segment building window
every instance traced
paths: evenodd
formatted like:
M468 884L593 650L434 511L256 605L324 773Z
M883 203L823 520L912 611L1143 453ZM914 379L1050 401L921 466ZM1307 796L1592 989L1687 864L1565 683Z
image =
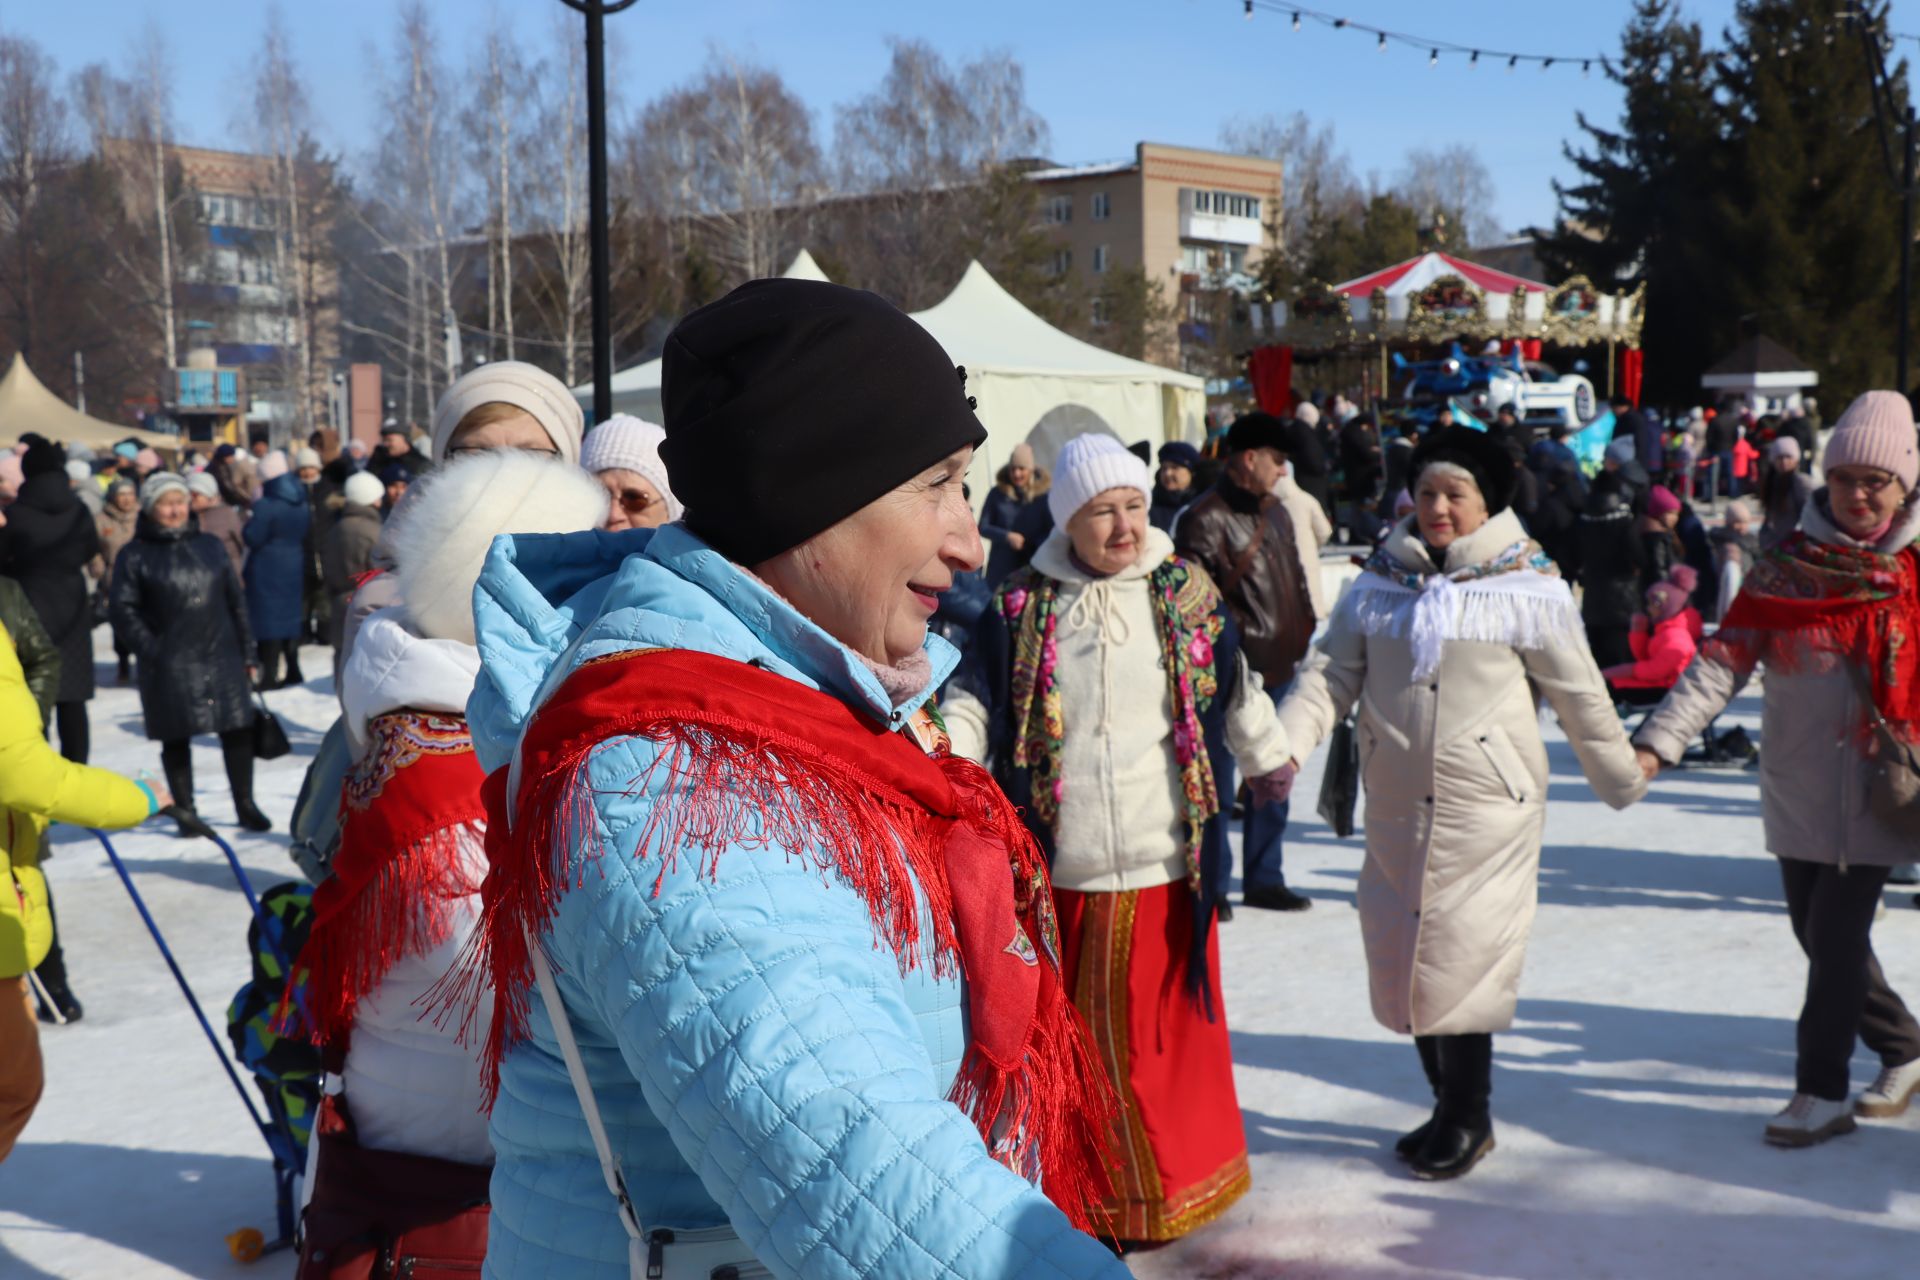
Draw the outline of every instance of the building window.
M1105 297L1096 297L1092 300L1091 309L1091 323L1096 328L1103 328L1111 322L1111 308L1108 301Z
M1095 273L1103 273L1108 270L1109 262L1109 250L1107 245L1102 244L1095 247L1093 252L1092 269Z
M1256 197L1228 192L1197 190L1192 193L1192 208L1194 213L1257 219L1260 217L1261 201Z
M1063 224L1072 222L1073 200L1071 194L1049 197L1046 207L1046 221L1050 224Z
M1094 193L1090 196L1090 216L1093 221L1104 221L1109 219L1111 215L1111 205L1109 193L1103 191Z
M1063 276L1071 269L1072 261L1072 253L1070 249L1061 249L1055 251L1048 264L1048 274L1055 277Z

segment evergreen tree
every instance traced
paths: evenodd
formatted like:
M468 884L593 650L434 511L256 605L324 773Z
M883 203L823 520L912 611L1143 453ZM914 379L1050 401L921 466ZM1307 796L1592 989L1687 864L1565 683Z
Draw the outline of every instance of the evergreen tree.
M1650 399L1684 403L1700 397L1700 374L1731 345L1738 310L1728 311L1725 285L1730 277L1769 275L1728 257L1713 235L1716 190L1725 186L1728 153L1723 144L1724 113L1714 98L1711 65L1698 25L1679 20L1677 0L1640 0L1624 33L1620 59L1606 65L1606 74L1624 89L1624 113L1617 129L1606 129L1578 115L1591 149L1565 152L1582 177L1570 187L1555 183L1562 216L1552 234L1535 233L1539 251L1555 279L1581 272L1604 290L1646 288L1647 393Z
M1716 199L1716 248L1726 262L1727 305L1749 332L1764 332L1795 352L1822 376L1822 390L1838 405L1867 388L1890 386L1894 376L1900 204L1883 156L1861 40L1825 0L1741 0L1718 75L1731 108L1728 178ZM1892 115L1903 120L1907 99L1903 74L1894 85ZM1896 157L1899 135L1889 119Z

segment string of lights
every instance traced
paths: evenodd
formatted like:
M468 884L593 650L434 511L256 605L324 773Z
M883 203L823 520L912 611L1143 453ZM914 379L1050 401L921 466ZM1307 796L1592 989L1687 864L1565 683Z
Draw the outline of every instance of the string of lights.
M1436 66L1443 57L1463 57L1469 68L1476 68L1484 58L1490 64L1504 62L1508 71L1516 70L1522 63L1538 66L1542 72L1554 68L1579 69L1582 75L1590 75L1593 66L1608 67L1603 54L1548 54L1481 47L1380 27L1281 0L1242 0L1244 15L1251 22L1258 12L1270 13L1290 20L1291 29L1298 32L1308 21L1333 30L1357 32L1375 37L1377 50L1385 54L1390 44L1427 52L1429 66Z

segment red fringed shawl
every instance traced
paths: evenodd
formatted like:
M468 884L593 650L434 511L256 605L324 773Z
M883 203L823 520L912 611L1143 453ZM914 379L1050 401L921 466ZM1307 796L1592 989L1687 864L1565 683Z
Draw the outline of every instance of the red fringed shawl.
M877 941L893 950L904 974L930 953L936 975L964 974L972 1040L950 1099L972 1118L996 1159L1032 1179L1085 1231L1108 1186L1107 1134L1118 1105L1060 977L1058 932L1043 855L1015 809L981 767L953 755L929 756L907 736L886 731L836 698L739 662L689 650L645 650L609 656L577 668L534 716L519 747L520 781L508 821L506 768L487 779L489 869L475 954L450 975L444 996L473 1010L490 979L494 996L484 1075L491 1098L505 1049L525 1036L533 975L527 946L557 914L561 871L576 844L587 862L600 855L585 765L595 746L623 735L648 738L661 750L630 790L655 797L633 856L660 859L654 891L683 853L695 854L709 875L726 849L744 847L810 860L859 891L872 916ZM930 907L932 946L924 947L917 888Z
M1758 562L1705 651L1710 657L1747 672L1761 660L1793 671L1816 653L1832 655L1858 666L1872 681L1874 705L1896 731L1911 741L1920 731L1920 574L1913 548L1889 554L1828 544L1798 531Z
M485 812L480 793L485 777L476 759L465 720L459 715L407 710L369 721L370 748L347 774L341 793L341 840L328 878L314 892L315 919L301 959L309 969L311 1010L316 1040L324 1044L348 1035L358 1001L376 988L397 960L439 947L450 936L453 903L479 889L464 862L460 839L464 831L471 847L483 837Z

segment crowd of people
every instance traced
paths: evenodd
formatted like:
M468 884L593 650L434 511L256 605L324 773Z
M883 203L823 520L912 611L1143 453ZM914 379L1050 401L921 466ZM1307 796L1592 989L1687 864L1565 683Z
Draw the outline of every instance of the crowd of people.
M301 644L331 645L343 743L337 821L289 999L328 1068L303 1219L302 1280L427 1257L500 1275L1126 1275L1118 1254L1180 1238L1228 1210L1253 1177L1235 1087L1219 930L1237 906L1291 913L1312 903L1287 883L1284 851L1294 779L1317 746L1348 721L1366 807L1358 909L1374 1017L1413 1045L1435 1106L1395 1147L1418 1179L1460 1178L1493 1151L1493 1038L1512 1027L1537 888L1550 778L1538 703L1552 707L1595 794L1616 809L1635 803L1764 667L1762 807L1794 934L1809 960L1794 1096L1764 1131L1775 1145L1804 1147L1905 1109L1920 1087L1920 1030L1873 957L1869 931L1885 884L1913 847L1912 815L1879 803L1890 753L1920 734L1920 451L1906 398L1869 392L1826 433L1808 405L1784 419L1704 411L1668 426L1620 401L1606 461L1589 476L1560 425L1538 435L1507 406L1486 423L1380 421L1338 394L1236 417L1207 442L1129 448L1104 432L1012 449L976 508L965 477L987 436L954 363L925 330L874 295L805 280L751 282L681 320L664 350L664 427L621 416L589 427L568 388L530 364L485 364L447 387L427 432L178 456L125 446L101 457L34 438L0 467L0 806L10 810L0 910L0 1047L0 1160L40 1092L32 1008L75 1017L40 864L48 820L123 827L163 813L196 831L191 742L217 739L242 828L270 828L252 793L259 694L303 679ZM108 624L164 780L84 772L94 629ZM1856 1095L1846 1065L1860 1038L1886 1068ZM1322 549L1345 543L1358 574L1326 575ZM1229 832L1238 811L1243 855L1236 900Z

